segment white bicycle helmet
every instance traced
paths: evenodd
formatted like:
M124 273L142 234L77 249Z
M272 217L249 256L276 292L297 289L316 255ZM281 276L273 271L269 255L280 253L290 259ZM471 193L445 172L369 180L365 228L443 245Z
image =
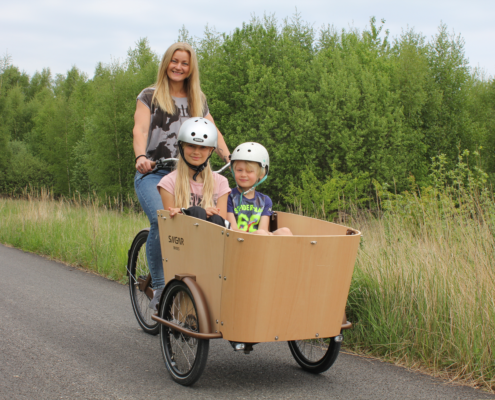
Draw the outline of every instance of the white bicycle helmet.
M247 142L240 145L235 148L231 155L231 161L250 161L259 163L262 168L266 168L268 174L269 164L269 156L268 152L264 146L258 143L252 142Z
M196 172L193 177L194 182L197 176L208 164L209 159L213 152L210 155L204 163L198 166L195 166L189 163L185 158L181 143L187 143L216 149L218 144L218 136L217 129L214 123L202 117L193 117L184 122L181 126L177 140L178 142L179 153L184 161L188 166L190 168Z
M196 117L186 120L180 127L178 138L178 143L183 142L208 147L212 147L216 149L218 144L218 136L217 129L214 123L202 117Z
M264 177L248 190L240 194L243 195L255 189L255 187L262 183L267 179L269 171L269 156L268 152L264 146L258 143L254 142L246 142L236 147L232 153L230 157L231 163L231 171L235 180L235 175L233 165L234 161L245 161L256 162L263 168L265 168L265 173Z

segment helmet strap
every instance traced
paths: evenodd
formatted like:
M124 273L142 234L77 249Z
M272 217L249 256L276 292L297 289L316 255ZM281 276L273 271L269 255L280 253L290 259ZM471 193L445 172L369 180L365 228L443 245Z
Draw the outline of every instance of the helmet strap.
M236 183L237 187L241 193L239 205L242 204L242 197L247 194L254 190L255 190L256 187L267 179L268 174L265 174L265 175L262 179L257 182L249 189L243 192L240 188L236 181ZM234 174L234 178L235 180L235 176Z

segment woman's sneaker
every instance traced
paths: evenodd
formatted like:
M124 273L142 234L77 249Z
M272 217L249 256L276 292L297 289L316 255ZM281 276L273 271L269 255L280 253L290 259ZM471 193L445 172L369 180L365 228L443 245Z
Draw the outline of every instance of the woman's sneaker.
M150 302L149 304L149 308L155 311L158 311L157 308L159 302L164 289L165 288L158 288L160 289L153 290L153 298Z

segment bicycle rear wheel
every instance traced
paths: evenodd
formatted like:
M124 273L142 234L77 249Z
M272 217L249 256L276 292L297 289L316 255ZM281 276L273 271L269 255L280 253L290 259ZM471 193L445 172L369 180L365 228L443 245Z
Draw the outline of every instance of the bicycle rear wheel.
M335 338L323 338L319 339L312 339L288 342L289 347L292 354L297 363L306 371L316 374L321 373L329 369L333 364L337 358L341 347L341 342L335 341Z
M159 324L150 318L155 312L148 307L153 296L146 254L146 243L149 232L148 230L141 230L135 238L129 253L128 265L129 281L129 288L132 306L137 320L144 332L156 336L159 332Z

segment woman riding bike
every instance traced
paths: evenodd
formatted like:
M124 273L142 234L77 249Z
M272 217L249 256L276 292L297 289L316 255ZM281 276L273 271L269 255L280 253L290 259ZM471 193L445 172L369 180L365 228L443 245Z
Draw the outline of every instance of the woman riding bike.
M146 254L154 291L162 290L165 285L163 274L162 261L157 221L157 210L163 208L162 200L156 188L160 180L171 171L162 169L151 175L155 162L161 158L176 158L178 154L177 138L181 125L191 117L202 117L214 123L204 95L201 90L197 58L195 52L188 43L174 43L165 53L160 64L156 83L151 87L144 89L137 97L136 111L134 116L133 143L134 148L136 173L134 183L138 199L150 222L150 228L146 246ZM227 163L230 153L220 132L218 130L218 145L215 152Z

